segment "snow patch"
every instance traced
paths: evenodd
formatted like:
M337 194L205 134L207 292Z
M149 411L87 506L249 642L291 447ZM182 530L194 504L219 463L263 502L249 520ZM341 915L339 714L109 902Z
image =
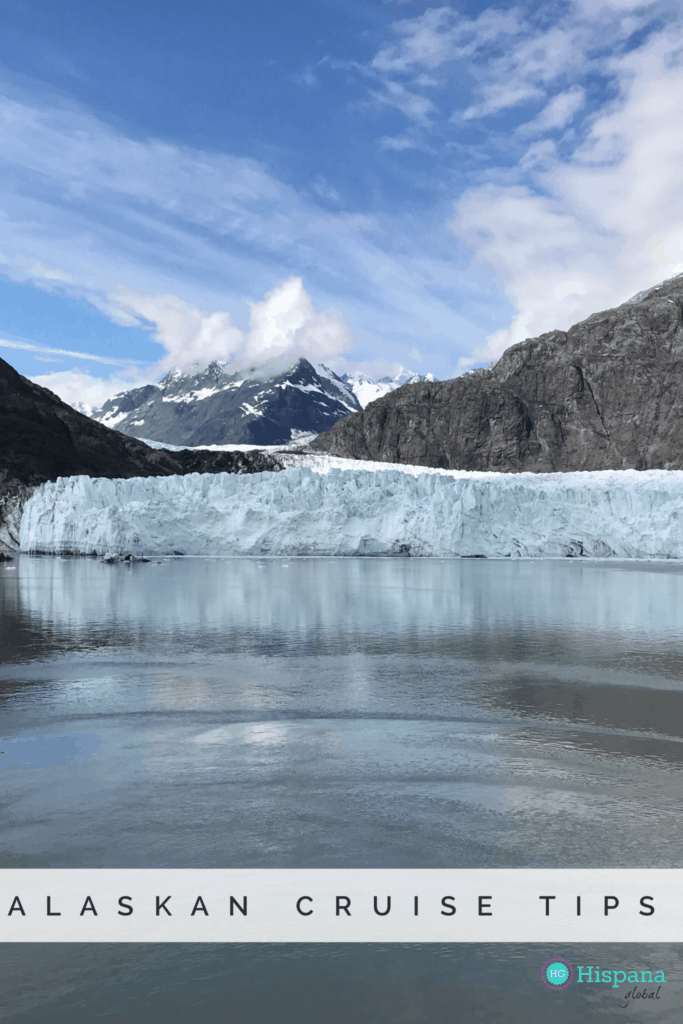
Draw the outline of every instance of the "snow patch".
M393 378L386 377L376 381L370 379L365 375L360 373L353 377L347 375L343 378L347 386L353 393L363 409L371 402L376 400L406 384L435 381L434 375L430 373L423 375L411 373L403 369Z
M113 414L109 414L102 418L101 422L106 426L110 428L114 428L116 424L123 420L128 416L128 412L118 412Z
M241 404L240 409L247 415L252 415L261 417L264 415L262 411L246 402Z
M395 389L388 383L379 383L370 381L360 380L353 383L353 391L362 407L365 408L371 402L381 397Z

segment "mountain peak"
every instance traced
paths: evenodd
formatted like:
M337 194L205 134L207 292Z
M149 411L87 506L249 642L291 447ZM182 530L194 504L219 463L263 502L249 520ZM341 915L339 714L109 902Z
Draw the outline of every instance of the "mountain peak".
M289 443L298 437L327 431L340 419L363 408L370 402L409 382L434 381L433 375L416 375L402 368L396 377L373 382L364 374L340 375L324 364L313 365L307 357L301 355L289 360L276 359L264 364L243 365L215 360L207 364L196 363L184 371L173 367L157 385L149 385L118 394L93 415L95 419L134 437L166 444L192 446L234 444L276 445Z
M327 367L315 367L303 355L287 362L280 360L245 368L216 361L181 372L176 366L158 384L126 392L110 400L94 415L95 419L134 437L180 446L239 444L269 445L286 444L298 436L316 434L328 429L342 417L363 408L351 389Z

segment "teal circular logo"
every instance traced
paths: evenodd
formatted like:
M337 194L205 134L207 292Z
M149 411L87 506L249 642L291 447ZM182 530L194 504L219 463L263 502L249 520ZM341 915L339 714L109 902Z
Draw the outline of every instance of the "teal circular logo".
M569 963L560 958L554 958L543 965L542 977L544 984L551 989L560 989L566 987L571 982L572 976L572 969Z

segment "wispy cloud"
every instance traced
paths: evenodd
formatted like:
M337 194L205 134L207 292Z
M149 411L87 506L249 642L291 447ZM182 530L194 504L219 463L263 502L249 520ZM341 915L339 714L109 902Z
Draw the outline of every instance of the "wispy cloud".
M571 74L586 75L589 62L590 38L586 25L574 23L555 26L543 33L534 33L531 25L526 26L526 34L531 36L512 46L509 52L487 63L486 74L476 91L477 99L460 114L464 120L485 117L530 101L545 99L552 84Z
M659 3L639 7L629 2L611 4L584 2L571 8L549 5L531 10L521 5L504 10L488 7L475 18L468 18L449 5L429 8L417 17L399 19L390 27L390 39L360 72L375 81L368 91L373 102L390 104L393 97L410 96L411 104L394 104L410 121L419 118L442 136L449 122L456 128L515 108L544 105L528 130L545 131L564 126L579 109L585 82L610 76L606 64L609 56L624 52L634 31L657 31L662 25ZM424 111L417 101L423 98Z
M141 365L141 361L125 359L105 357L77 351L47 346L36 343L4 338L0 338L0 348L19 350L35 353L43 357L56 356L83 359L90 362L121 367Z
M313 191L321 198L338 204L342 202L342 198L338 191L334 187L324 176L318 175L312 184Z
M298 191L275 176L264 164L248 158L202 151L153 139L136 139L112 128L84 109L42 95L22 93L7 85L0 99L0 159L3 169L0 203L0 273L9 278L88 301L120 324L149 326L142 315L119 298L124 291L144 296L168 296L193 308L227 316L244 331L253 301L288 279L300 277L318 310L343 305L346 317L361 347L360 358L404 359L410 333L425 334L425 315L435 338L484 336L482 329L459 312L461 291L478 292L460 273L456 257L450 268L451 296L420 270L432 262L447 265L445 225L436 244L433 220L340 209L332 212L314 199L319 180ZM426 118L430 106L423 104L413 114Z
M390 80L385 82L382 90L370 90L370 96L375 100L377 105L395 107L408 119L422 125L428 125L432 123L429 116L434 110L434 105L429 98L411 91L400 83Z
M571 89L556 94L536 117L520 127L519 132L526 135L541 134L558 129L564 128L584 105L586 100L585 89L580 86L575 86Z
M455 237L469 246L472 268L487 266L517 311L510 327L496 332L459 362L461 368L494 359L510 344L554 327L565 327L600 308L616 304L642 288L683 269L683 192L679 171L683 148L683 80L676 55L680 46L680 11L656 3L643 6L627 0L580 0L573 6L515 7L502 11L490 8L470 20L448 5L430 8L419 16L395 20L389 37L363 71L374 79L371 96L388 95L397 83L411 95L429 99L429 112L420 125L420 143L469 160L469 170L458 175L455 163L452 185L455 213L449 224ZM405 133L377 136L380 147L398 152L414 146L415 124L407 112Z
M384 136L380 138L379 143L382 149L388 150L401 151L409 149L415 149L419 148L419 143L414 139L406 135L394 137L388 136Z
M136 136L63 99L23 90L9 80L0 99L0 274L90 302L118 323L149 329L161 345L158 368L212 357L252 360L302 347L319 358L404 361L417 342L425 367L446 374L458 361L490 359L508 341L610 303L677 267L680 79L666 42L658 7L584 0L574 6L489 8L470 19L445 2L413 17L399 4L387 36L365 64L345 62L345 74L359 77L376 126L377 166L429 166L420 179L411 179L393 213L379 204L370 211L352 207L346 194L315 172L295 188L262 161ZM519 313L511 329L485 339L509 299ZM322 79L321 61L310 72ZM362 109L355 93L350 111Z
M381 72L405 74L437 69L446 63L472 56L482 49L504 37L519 34L521 12L514 8L508 11L491 8L485 10L475 19L464 18L458 11L448 6L437 8L429 8L419 17L400 20L391 27L394 41L380 49L371 62L371 68Z
M563 329L596 311L616 305L638 291L683 270L683 188L680 171L683 155L683 69L672 56L672 40L660 35L610 63L619 85L619 96L594 117L586 140L564 161L548 151L529 184L491 185L472 189L457 202L451 229L469 243L474 258L492 268L518 311L510 327L491 336L486 346L478 346L463 366L496 358L508 345L550 329Z

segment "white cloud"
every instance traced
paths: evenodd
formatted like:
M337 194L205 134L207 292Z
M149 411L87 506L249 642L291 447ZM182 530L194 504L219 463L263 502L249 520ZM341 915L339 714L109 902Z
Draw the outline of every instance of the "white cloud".
M380 49L369 65L369 71L379 75L387 95L399 87L416 97L415 87L436 87L439 81L427 74L452 62L460 62L473 80L473 101L452 115L454 121L468 121L546 97L548 87L567 72L586 69L588 51L595 46L594 25L571 16L540 32L520 7L504 11L488 8L475 19L467 19L450 7L428 8L420 17L398 21L391 27L397 41ZM553 114L558 118L562 105L561 101ZM403 111L408 118L413 116L409 108ZM405 80L400 83L396 81L397 75Z
M301 74L294 79L310 88L312 88L318 85L319 81L310 68L305 68Z
M129 138L77 106L16 90L0 98L0 272L12 279L89 301L121 325L150 324L165 347L163 366L237 354L241 359L267 358L267 350L295 354L296 345L307 344L312 358L340 360L351 330L365 348L358 357L390 361L416 343L431 355L438 350L443 375L472 344L489 355L505 341L555 317L578 317L595 302L610 303L620 280L626 294L644 287L641 275L667 273L675 263L662 207L673 224L678 214L673 184L679 163L678 87L663 50L649 71L652 88L644 104L655 104L654 116L640 115L634 104L645 73L639 62L646 50L610 62L603 54L616 51L636 24L646 24L631 4L593 5L588 0L548 26L551 9L486 10L469 20L445 5L395 22L391 37L363 71L376 108L401 111L409 122L405 133L381 123L383 150L418 149L445 158L421 179L418 200L408 198L400 212L329 211L327 200L338 201L334 187L321 177L299 193L260 162L149 139ZM479 265L463 271L458 247L444 229L444 198L462 187L464 170L448 160L450 144L463 143L470 157L482 158L483 180L458 202L454 226L480 262L492 268L520 314L512 330L484 349L483 306L497 301ZM618 122L619 105L597 115L581 106L588 79L594 71L614 79L629 110L637 111L639 132L650 150L637 137L630 113ZM470 121L533 99L541 113L517 131L486 124L483 141L470 144ZM592 132L584 147L568 158L563 147L560 157L549 134L576 119L575 140ZM319 310L342 304L350 326L336 313L319 313L301 284L299 292L289 284L303 278ZM491 155L504 148L506 159L518 147L515 166L491 167ZM478 320L460 313L471 295ZM454 127L447 120L455 106L460 112ZM667 77L671 96L655 84ZM658 199L640 196L639 189L656 191ZM244 297L269 294L262 302L250 302Z
M342 199L341 195L327 179L319 175L315 180L312 185L313 190L323 199L337 203L341 203Z
M251 303L250 328L245 337L243 350L237 358L250 363L304 354L316 362L335 357L354 347L354 339L342 314L335 310L320 312L316 310L310 297L304 289L300 278L292 278L283 282L270 292L262 302Z
M404 136L394 137L385 136L379 139L379 144L382 149L389 150L400 151L419 148L417 141L405 135Z
M516 80L512 74L508 79L490 84L481 90L483 98L480 102L469 106L463 111L452 115L455 122L460 118L466 121L477 119L535 100L544 98L545 92L536 85L526 80Z
M434 111L434 104L428 98L412 92L400 83L390 80L386 80L383 91L371 90L370 94L379 106L395 106L406 118L419 124L426 125L430 123L429 115Z
M518 312L509 329L493 333L485 346L478 346L461 366L497 358L508 345L551 329L563 329L595 312L619 304L635 293L683 270L683 181L680 170L683 163L683 70L670 60L671 41L657 35L640 48L611 63L620 85L620 97L594 120L588 138L566 162L548 158L536 177L534 189L524 185L476 187L458 201L451 229L469 244L476 259L493 269Z
M458 12L447 6L436 8L429 8L419 17L397 21L392 27L394 35L398 37L396 42L381 49L373 59L370 66L379 72L406 73L418 69L435 69L447 62L472 55L478 50L503 36L516 34L519 30L520 12L514 8L508 11L487 9L476 19L463 18Z
M605 74L608 59L605 54L620 52L635 29L661 29L663 22L672 17L671 11L662 11L657 3L641 6L626 0L606 4L600 0L580 0L571 8L541 9L517 6L504 11L488 7L475 18L466 18L451 6L431 7L418 17L397 19L390 28L392 41L382 46L362 72L380 82L383 90L371 93L375 100L384 95L389 103L392 91L400 87L410 95L415 109L420 95L430 103L431 127L442 131L433 102L423 92L440 86L444 96L452 95L450 123L456 126L531 103L545 101L545 108L529 126L529 131L542 132L566 125L582 106L583 95L581 82L593 76L593 85ZM414 118L413 109L395 104L410 119ZM451 83L448 78L457 69ZM554 13L554 23L548 24Z
M611 12L615 10L622 11L634 11L644 8L643 0L577 0L576 5L577 9L587 14L594 15L607 10Z
M448 7L429 8L423 15L417 18L401 20L393 25L394 34L398 37L398 41L380 50L371 62L371 67L383 72L404 72L416 66L434 68L449 59L454 49L454 36L457 36L460 20L455 12Z
M434 259L434 233L444 222L401 210L397 215L331 210L316 203L313 188L299 193L255 160L202 151L154 140L136 140L114 130L83 109L7 86L0 100L0 271L5 277L90 302L118 324L137 325L140 317L109 296L121 289L144 296L169 296L163 318L179 317L174 301L199 310L219 310L241 326L250 309L244 296L267 293L278 281L301 275L320 309L342 303L359 343L378 359L392 360L397 337L429 331L444 344L443 360L452 361L446 346L452 337L483 337L483 330L461 315L458 287L473 291L442 250L436 259L450 275L451 291L432 289L431 282L414 269ZM226 321L207 329L211 338L227 328ZM414 115L424 117L430 109L424 104Z
M154 337L167 352L154 369L159 375L175 366L184 369L196 363L206 364L213 360L236 362L241 365L257 364L277 359L288 359L303 355L316 362L332 359L353 348L354 339L342 314L334 310L321 312L316 309L300 278L293 277L280 283L261 301L250 301L250 325L247 331L240 330L227 312L204 312L173 295L147 295L120 288L110 297L126 313L155 326Z
M533 31L533 25L525 25L527 37L509 49L503 56L487 63L484 76L476 92L478 100L466 108L460 116L465 120L487 116L532 100L545 98L551 85L568 74L584 76L594 67L589 53L595 46L594 25L571 18L568 22L556 25L540 34ZM551 99L547 116L557 118L568 103L570 107L574 96L572 92L572 98L563 100ZM599 62L604 64L604 55ZM551 123L545 127L556 127Z
M528 172L534 171L537 172L544 171L557 161L557 148L555 142L551 139L543 139L531 145L521 157L518 164L518 168Z
M580 86L576 86L571 89L557 94L551 99L536 118L520 127L519 132L526 134L540 134L547 131L563 128L572 120L575 115L585 104L585 90Z
M234 323L228 313L218 311L210 313L203 312L182 299L171 294L142 294L120 286L110 297L113 305L118 307L136 321L139 326L152 326L154 339L164 347L166 354L155 368L159 374L176 365L183 368L195 362L207 363L215 359L224 360L242 344L243 333Z
M107 378L95 377L86 369L75 369L31 376L33 382L51 391L71 406L88 415L102 406L108 399L121 392L150 382L148 377L132 374L114 374Z

